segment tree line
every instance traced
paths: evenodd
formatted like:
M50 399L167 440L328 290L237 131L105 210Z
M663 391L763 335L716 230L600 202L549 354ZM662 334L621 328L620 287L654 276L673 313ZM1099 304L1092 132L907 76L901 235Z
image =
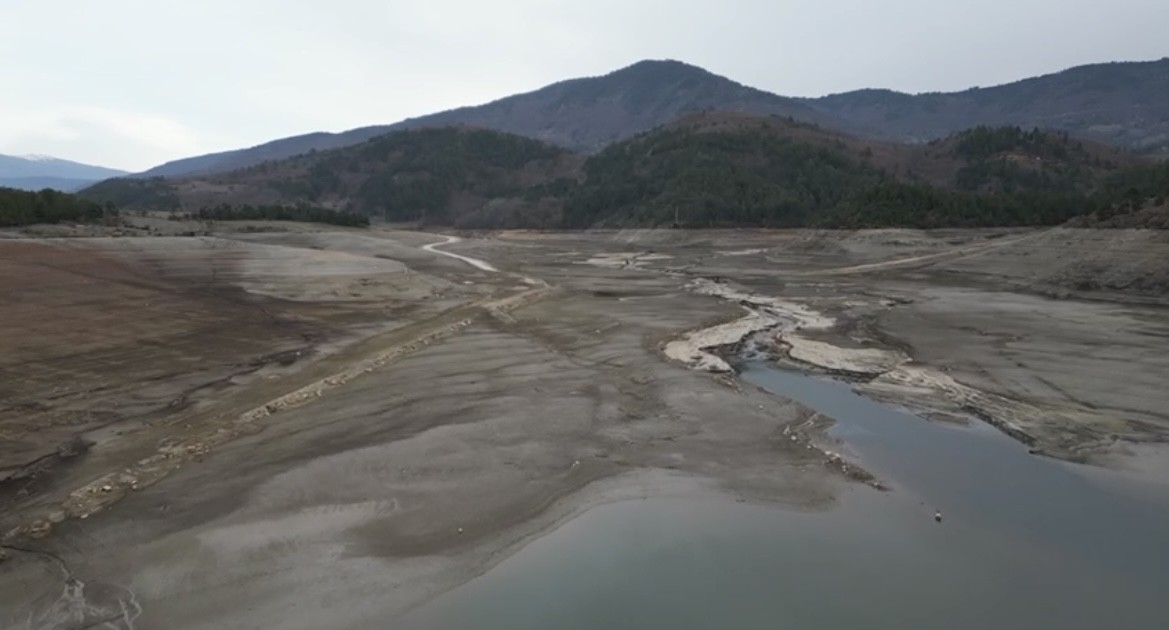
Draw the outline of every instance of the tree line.
M199 219L302 220L360 226L358 216L373 215L392 220L454 225L574 228L640 226L720 227L741 226L850 228L899 226L923 228L1056 225L1084 215L1114 216L1169 197L1169 165L1162 163L1120 168L1105 150L1088 146L1063 134L1009 127L978 127L923 147L900 147L895 161L873 160L873 151L851 149L841 140L812 141L763 127L703 129L670 125L612 145L585 159L527 138L487 130L444 128L397 132L354 146L259 165L214 178L230 202L235 187L280 198L282 204L269 206L222 205L198 211ZM85 192L100 200L125 199L152 207L179 207L174 185L164 180L112 180ZM351 210L339 217L324 205ZM912 171L932 172L929 182ZM949 172L941 182L936 173Z
M994 155L1008 150L1041 151L1046 155L1074 155L1076 148L1056 149L1071 142L1065 138L1051 138L1040 132L976 130L957 140L955 154L969 158L948 188L896 177L834 145L816 145L780 135L754 132L699 132L677 129L654 132L608 148L586 161L584 181L566 193L563 216L565 228L601 225L669 225L676 219L682 227L757 226L851 228L900 226L921 228L1057 224L1097 208L1106 202L1071 181L1082 174L1077 161L1048 159L1042 169L1027 170L994 160Z
M34 192L0 187L0 227L14 227L35 224L69 222L93 222L117 216L117 209L111 204L104 204L82 198L72 194L49 189Z

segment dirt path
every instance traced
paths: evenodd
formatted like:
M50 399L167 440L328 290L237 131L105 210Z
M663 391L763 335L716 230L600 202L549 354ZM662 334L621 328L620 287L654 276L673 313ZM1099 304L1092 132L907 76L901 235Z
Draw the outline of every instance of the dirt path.
M455 236L445 236L445 240L425 245L421 248L424 250L457 259L477 268L484 271L493 272L500 271L486 261L442 250L436 249L438 247L459 242L463 239Z
M1012 238L1004 237L990 241L961 246L938 253L907 257L878 262L827 269L798 272L788 272L788 276L796 277L815 276L831 276L846 275L886 270L919 267L941 262L978 255L1000 248L1036 238L1047 232L1039 231Z

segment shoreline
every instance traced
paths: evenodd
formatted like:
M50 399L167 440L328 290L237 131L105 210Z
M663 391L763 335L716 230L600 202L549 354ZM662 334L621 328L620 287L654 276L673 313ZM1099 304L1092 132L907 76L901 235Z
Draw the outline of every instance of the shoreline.
M855 464L846 424L745 380L739 360L770 353L799 374L836 376L854 393L936 420L971 422L971 440L991 439L1027 452L974 414L981 409L1016 424L1043 444L1061 428L1094 458L1107 451L1075 430L1103 415L1043 417L1084 411L1077 400L1050 395L1057 387L1110 411L1158 412L1159 391L1144 386L1129 403L1104 386L1081 389L1108 374L1114 390L1124 366L1104 360L1117 354L1153 373L1162 360L1143 351L1157 314L1056 302L953 283L952 276L865 265L947 247L937 239L858 233L843 245L819 241L840 235L713 234L690 243L691 233L629 234L630 243L599 241L591 234L558 234L548 242L467 239L454 249L506 271L494 275L442 253L439 235L307 233L250 235L265 247L235 247L231 267L202 240L116 250L124 264L154 263L161 287L213 279L227 287L274 286L273 293L330 300L324 305L301 304L287 316L333 317L339 328L374 320L407 326L374 347L346 352L322 370L306 369L327 355L209 390L183 418L221 400L262 430L197 453L171 476L126 493L115 509L93 512L83 523L70 518L35 544L61 556L89 586L83 603L106 609L113 584L129 585L146 610L138 626L186 628L220 624L318 626L348 618L356 628L391 609L412 609L485 573L541 537L599 505L648 497L713 493L754 504L827 510L847 494L884 486ZM61 586L38 560L15 552L0 579L0 608L25 613L55 604ZM214 422L184 426L163 416L160 423L127 435L110 428L85 468L118 471L149 453L118 461L120 455L171 432L176 449L220 426ZM321 268L296 262L322 249L409 264L406 272L371 278L348 266ZM375 365L375 357L438 323L460 326L440 342ZM788 282L784 265L831 271L834 262L865 278ZM273 323L291 303L262 302L267 311L243 310ZM109 242L79 242L75 253L109 254ZM46 483L18 509L48 505ZM964 260L992 264L1010 246ZM187 292L204 310L220 294ZM1132 449L1151 465L1155 449L1138 441ZM270 401L291 402L272 419L263 417ZM902 492L897 471L874 464ZM108 500L124 490L112 484L94 498ZM282 286L315 282L311 293ZM929 490L927 500L962 494ZM1081 358L1045 364L1045 356ZM308 617L288 619L289 605ZM957 264L945 256L928 264Z
M723 282L699 278L688 283L687 290L739 304L749 314L736 320L685 332L663 345L663 353L670 359L698 370L720 373L735 373L724 352L752 338L761 341L772 362L782 358L807 375L821 374L846 380L855 392L910 409L924 419L942 418L951 421L958 419L985 423L1028 447L1033 455L1044 455L1076 464L1115 467L1115 454L1142 445L1161 442L1114 438L1103 442L1062 443L1044 433L1044 427L1059 423L1049 418L1053 411L1030 403L987 392L962 384L950 375L921 364L900 349L879 347L847 348L805 337L800 331L827 332L838 326L838 320L793 301L736 289ZM1067 414L1090 413L1090 410L1064 410Z

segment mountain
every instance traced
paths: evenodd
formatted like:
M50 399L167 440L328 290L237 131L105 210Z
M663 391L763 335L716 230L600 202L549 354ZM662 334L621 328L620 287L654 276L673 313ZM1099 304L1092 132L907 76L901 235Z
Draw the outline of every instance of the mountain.
M873 141L776 116L703 112L690 115L587 156L517 135L468 127L429 128L394 132L357 145L259 164L227 173L179 179L110 179L82 192L89 199L128 208L249 213L257 207L316 207L364 213L392 221L408 221L473 228L574 228L670 225L676 220L687 227L735 226L822 227L1049 225L1100 210L1122 199L1141 201L1154 196L1162 182L1160 165L1114 148L1074 139L1067 134L983 126L923 145Z
M786 120L719 114L690 116L673 124L608 147L585 162L583 182L565 199L565 227L666 225L677 219L683 226L859 227L964 227L1056 224L1097 209L1103 201L1096 196L1116 174L1144 166L1145 162L1111 148L1072 139L1067 135L1016 128L976 128L924 145L876 142Z
M0 187L4 187L28 190L39 190L45 188L51 188L64 191L74 191L100 180L125 175L125 171L89 165L41 155L16 156L0 155Z
M87 198L128 208L181 209L189 211L220 206L285 206L302 205L352 211L396 221L422 221L447 225L498 200L521 197L528 190L558 179L575 177L583 158L566 150L520 136L482 129L447 127L403 131L387 134L354 146L331 151L317 151L278 161L266 162L231 172L184 179L125 178L106 180L82 192Z
M319 151L353 145L389 132L390 125L362 128L340 133L318 132L276 140L249 148L209 154L171 161L134 175L142 178L196 176L231 171L267 161L283 159L312 151Z
M1034 127L1067 132L1071 135L1153 154L1169 155L1169 57L1158 61L1111 63L1082 66L1056 73L989 88L974 88L960 92L911 95L887 90L869 89L804 100L805 104L831 117L844 120L874 136L903 141L919 142L939 138L977 125Z
M669 122L684 114L709 110L784 116L845 130L850 126L799 101L751 88L680 61L642 61L604 76L567 80L527 93L511 96L484 105L461 108L383 126L366 127L340 133L315 133L277 140L254 147L169 162L139 174L143 177L175 177L223 172L317 150L326 150L360 143L395 130L454 125L467 125L517 134L574 150L590 152L616 141Z
M603 76L568 80L478 106L461 108L387 125L365 127L340 133L314 133L276 140L255 147L176 160L138 174L143 177L177 177L225 172L271 160L278 160L314 150L320 151L354 145L395 130L462 124L518 134L578 151L594 152L607 145L669 122L686 113L716 111L782 116L876 139L918 142L941 138L977 125L1038 127L1153 154L1169 156L1169 58L1158 61L1091 65L991 88L975 88L961 92L912 95L886 90L869 89L812 99L787 98L742 85L702 69L676 61L643 61Z

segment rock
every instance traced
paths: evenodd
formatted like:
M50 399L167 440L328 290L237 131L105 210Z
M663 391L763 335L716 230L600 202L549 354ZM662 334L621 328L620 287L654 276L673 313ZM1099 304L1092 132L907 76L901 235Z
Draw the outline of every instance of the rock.
M939 523L942 522L943 517L940 511L936 511L934 517L935 521Z
M51 523L45 520L37 520L28 527L28 535L32 538L36 539L45 537L51 531Z
M67 459L84 454L95 444L91 441L87 440L78 436L67 442L57 447L57 455L63 459Z
M105 493L107 493L112 492L113 488L112 486L107 484L108 485L105 485L101 486L101 491Z

